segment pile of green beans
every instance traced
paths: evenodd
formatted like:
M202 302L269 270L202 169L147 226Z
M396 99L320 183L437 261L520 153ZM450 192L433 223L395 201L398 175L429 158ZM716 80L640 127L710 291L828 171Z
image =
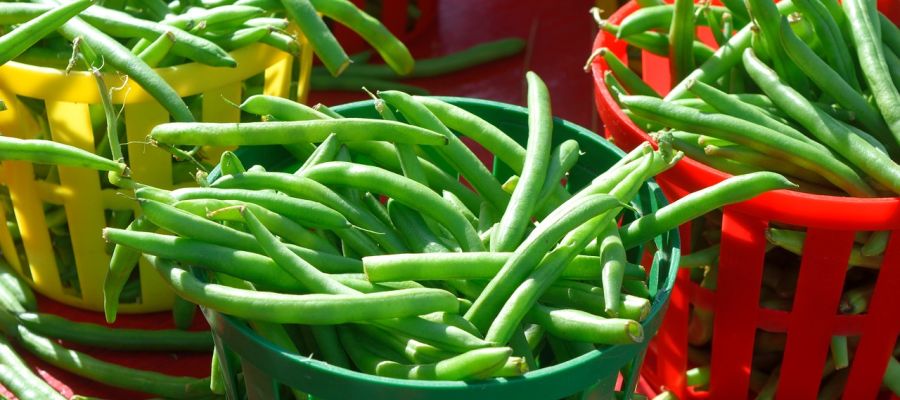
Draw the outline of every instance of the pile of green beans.
M21 278L5 263L0 262L0 362L0 383L19 399L28 400L65 399L62 395L32 371L31 367L24 363L11 344L15 344L47 363L75 374L106 385L143 392L174 399L205 399L213 397L208 379L170 376L159 373L129 368L94 358L83 352L69 349L64 346L73 345L112 350L177 352L194 351L209 352L213 347L213 338L209 331L153 330L124 329L71 321L56 315L39 313L35 297L27 283Z
M646 0L618 26L600 20L602 28L633 46L671 59L673 88L664 96L649 86L640 75L603 47L590 58L601 57L608 68L603 81L617 102L636 125L657 139L667 138L688 157L737 177L766 170L778 172L799 185L796 190L815 194L862 197L894 197L900 195L900 93L900 29L875 8L875 2L862 0L794 0L775 3L767 0L723 1L724 7L696 4L692 13L679 13L679 6L690 9L692 0L676 0L674 6ZM773 225L766 234L771 245L767 251L760 306L789 312L793 302L805 234L794 227ZM839 312L849 314L865 313L891 232L859 232L850 256ZM692 248L701 250L683 258L682 267L691 269L692 280L703 288L715 290L721 227L721 214L714 213L693 221ZM758 342L774 336L783 342L779 346L757 345L753 356L751 391L758 398L773 397L785 335L761 333ZM858 337L835 336L818 397L835 399L841 395ZM688 332L692 367L709 368L708 348L712 335L712 312L694 304ZM697 43L696 25L708 26L715 41L713 56L683 50L686 43ZM900 394L893 382L900 381L900 370L889 368L884 380L886 388Z
M645 84L641 77L604 48L594 53L604 59L610 70L603 79L618 103L639 127L649 132L673 131L675 147L694 159L734 176L764 169L779 172L799 184L799 191L819 194L864 197L888 197L900 195L900 95L897 88L900 81L900 29L876 9L873 1L857 0L842 3L842 7L832 0L800 0L775 4L764 0L737 2L721 7L698 5L678 18L678 4L691 5L692 0L684 0L672 5L645 5L615 26L603 21L603 28L633 46L670 57L675 85L664 97ZM694 25L705 25L712 29L718 49L713 57L703 61L682 46L696 39ZM658 34L651 29L670 29L668 50L647 48L645 36ZM693 72L684 66L697 64Z
M642 322L652 306L643 267L626 261L626 251L644 244L698 213L794 184L777 174L765 172L739 177L619 227L617 222L646 180L670 168L682 155L666 144L656 151L642 146L575 194L560 184L579 155L577 141L552 146L552 114L547 87L535 73L527 73L529 142L524 148L480 117L435 98L419 97L396 91L379 92L373 104L384 120L344 118L327 108L312 109L304 105L266 96L252 96L241 105L242 110L260 115L268 122L232 124L163 124L151 131L150 140L161 145L310 145L314 148L291 167L276 173L257 165L245 167L235 155L226 151L207 188L166 190L143 186L134 191L142 207L144 225L103 231L117 254L144 255L181 298L252 322L250 327L285 350L375 375L426 380L470 380L514 376L575 357L599 346L645 342ZM502 185L456 134L467 136L495 154L520 177L514 187ZM107 280L107 312L114 312L123 280ZM135 263L113 260L109 277L127 276ZM323 223L335 213L344 223ZM457 174L473 188L458 185ZM296 209L277 205L290 200Z

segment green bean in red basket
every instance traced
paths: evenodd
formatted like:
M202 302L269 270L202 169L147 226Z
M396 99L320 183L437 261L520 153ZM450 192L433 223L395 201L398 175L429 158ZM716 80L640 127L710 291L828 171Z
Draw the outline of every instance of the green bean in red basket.
M316 11L356 32L374 48L385 62L396 74L407 75L414 71L414 64L417 69L421 66L414 61L406 46L383 25L376 19L362 11L354 4L346 0L310 0Z
M201 398L210 395L209 386L209 378L202 379L198 378L169 376L155 372L134 369L106 362L76 351L65 348L51 340L35 334L23 326L18 326L19 343L30 352L40 359L52 365L77 375L85 377L107 385L154 394L174 399L184 399Z
M879 33L880 29L879 22L872 20L873 15L877 17L876 5L866 1L852 0L841 3L846 14L851 28L851 37L856 49L857 58L865 79L875 99L876 104L896 141L900 144L900 91L893 85L884 56Z
M122 173L126 171L125 164L98 156L82 149L48 140L32 139L21 139L4 136L0 138L0 160L18 160L44 164L52 164L95 169Z
M718 114L704 114L692 109L671 104L655 98L640 96L622 96L621 100L624 106L642 117L658 122L676 129L682 129L738 143L778 158L784 158L818 173L840 188L855 196L870 197L875 195L874 191L855 171L845 164L812 146L785 136L776 131L729 116Z
M508 252L468 252L464 253L450 252L435 252L422 254L413 253L407 254L395 254L366 257L362 260L367 279L372 282L386 282L408 280L419 281L459 279L472 280L490 279L499 271L513 254ZM564 268L561 278L576 280L596 280L600 274L600 258L595 256L579 255ZM625 265L625 279L643 279L646 275L643 267L630 263Z
M399 110L410 123L440 134L448 140L448 145L436 148L437 152L446 159L455 170L459 171L483 198L499 209L505 209L510 197L501 188L496 179L472 151L455 135L430 111L422 104L407 94L397 91L384 91L377 93L385 102Z
M741 146L726 146L706 145L703 150L708 156L719 158L733 160L759 171L771 171L801 180L805 183L811 183L828 186L828 181L822 177L808 170L793 164L788 161L773 163L771 158L764 154Z
M518 182L496 228L490 244L492 251L510 251L515 249L520 243L533 213L539 202L538 196L544 183L550 156L553 125L548 89L542 80L534 73L530 71L526 74L527 88L527 100L529 112L528 121L528 140L523 168ZM504 209L503 204L491 204L499 210Z
M672 25L676 5L667 4L658 6L640 8L627 16L621 21L617 35L618 38L626 38L630 35L647 31L653 29L667 29ZM727 10L723 7L717 6L707 6L708 9L719 18ZM692 5L691 14L700 9L700 4ZM704 21L698 19L697 24L702 25Z
M256 204L272 211L293 219L302 225L316 228L335 229L351 228L351 224L344 215L328 206L324 206L318 202L288 197L260 191L236 189L204 188L183 188L170 192L174 200L206 199L235 200ZM136 196L141 199L154 199L146 194L151 192L142 187L135 192Z
M803 16L812 23L816 34L822 44L819 48L828 62L837 72L841 79L856 91L860 90L860 85L850 51L850 47L846 42L837 23L823 3L812 0L793 0L794 5ZM803 67L799 62L798 67Z
M679 81L685 77L694 67L695 63L691 46L695 37L695 29L694 4L693 0L675 0L674 9L669 31L669 49L668 53L669 61L669 71L673 81Z
M825 93L831 96L836 102L849 111L854 113L857 121L870 133L891 150L891 154L896 157L900 152L900 144L889 133L889 129L876 109L869 104L864 97L853 88L842 78L840 74L824 61L791 30L786 21L782 19L780 35L781 41L787 54L802 71Z
M629 94L636 94L660 97L659 93L652 88L640 77L623 63L618 57L606 48L601 48L596 53L606 61L609 68L622 84Z
M797 186L780 175L772 172L757 172L730 178L718 184L700 190L690 194L660 209L655 213L646 215L620 228L623 245L628 249L640 244L659 234L726 204L747 200L767 191L793 188Z
M303 177L327 184L347 185L383 194L421 212L437 221L447 228L458 241L464 251L477 251L483 249L479 237L467 220L442 198L428 188L408 178L373 167L357 164L335 161L318 165L304 172Z
M744 56L745 69L757 85L781 108L819 140L844 157L857 168L895 193L900 193L900 166L891 160L889 156L883 153L824 112L814 107L804 96L782 82L776 74L764 64L748 49Z
M275 189L287 195L320 203L335 210L355 225L374 233L371 240L377 241L388 252L404 252L406 248L402 241L394 230L383 223L367 210L359 205L345 200L331 189L320 183L302 176L296 176L292 174L268 172L264 173L249 173L233 175L221 178L213 184L213 190L237 190L251 193L269 189ZM354 229L346 231L354 235L362 235L366 240L368 237ZM259 204L275 212L284 213L271 207ZM175 192L184 191L188 189L181 189ZM245 188L243 189L227 189L229 188Z
M85 9L95 3L91 0L78 0L52 9L31 20L20 25L0 38L0 65L18 56L27 49L39 41Z
M181 145L199 145L232 146L286 144L308 142L321 142L334 132L342 142L366 140L378 140L425 145L447 145L447 139L440 134L421 128L391 121L349 118L324 120L279 122L221 123L169 123L155 126L149 136L151 140L166 144Z
M152 330L113 328L96 324L76 322L52 314L32 313L21 313L16 316L20 324L36 334L50 338L61 339L67 342L101 348L125 350L196 351L208 351L213 348L212 334L207 331L188 332L180 330Z
M333 76L338 76L350 65L351 61L332 33L309 0L280 0L283 6L289 16L296 24L303 33L324 65Z
M34 374L30 368L19 356L3 336L0 336L0 383L20 400L62 400L66 399L45 381Z
M773 2L762 0L747 0L747 5L754 23L759 27L757 32L761 41L769 55L770 60L778 74L800 92L806 94L810 93L809 80L786 54L784 47L780 44L779 35L779 24L783 18Z
M802 255L804 241L805 239L805 232L796 231L784 229L769 228L766 233L767 238L770 242L791 252L798 255ZM883 258L879 256L868 257L861 254L861 247L855 244L851 250L848 265L875 269L880 268Z

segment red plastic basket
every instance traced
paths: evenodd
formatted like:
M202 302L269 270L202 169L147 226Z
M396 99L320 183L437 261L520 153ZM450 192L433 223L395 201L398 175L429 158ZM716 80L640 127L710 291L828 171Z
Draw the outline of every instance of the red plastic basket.
M747 396L756 329L787 334L776 399L816 398L832 335L860 336L843 395L845 399L871 399L877 397L888 359L900 332L900 198L863 199L806 194L792 191L776 191L724 208L717 291L709 291L690 281L686 271L682 271L674 289L668 314L644 366L647 379L672 391L681 398L739 399ZM771 221L806 228L807 233L793 305L790 313L759 307L762 272L766 243L765 230ZM836 314L855 231L892 230L891 236L867 313L853 316ZM710 385L708 392L694 392L685 387L685 372L687 365L687 331L690 303L712 310L715 315L711 346ZM592 65L596 103L606 131L618 146L628 150L651 138L627 118L611 96L601 79L608 67L599 57ZM685 159L656 179L671 201L714 184L731 176L690 159ZM667 59L644 52L642 56L643 77L652 86L664 94L671 86ZM594 49L606 47L626 61L626 43L602 31L594 42ZM618 23L639 7L632 0L612 15L609 22ZM900 18L896 0L881 0L878 5L896 22ZM682 245L685 252L689 251L687 242Z
M437 0L381 0L381 9L379 19L391 32L407 45L435 22L437 13ZM370 48L363 39L350 29L342 25L337 25L334 30L335 35L346 51L351 54ZM414 4L420 11L419 17L412 19L407 10L410 4ZM371 4L372 0L350 0L358 7L364 10L367 3Z

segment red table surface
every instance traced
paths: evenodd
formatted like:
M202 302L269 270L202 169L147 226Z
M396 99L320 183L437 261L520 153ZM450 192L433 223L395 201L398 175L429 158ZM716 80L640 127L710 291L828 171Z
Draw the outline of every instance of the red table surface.
M596 28L587 11L594 3L590 0L568 0L561 2L530 0L441 0L436 24L408 45L416 58L432 57L458 51L482 42L513 36L527 39L528 45L524 52L516 56L453 74L433 78L411 79L404 82L427 88L434 95L474 97L524 105L524 74L530 70L539 74L549 87L554 115L598 131L599 123L594 108L590 75L583 72L582 67L590 51ZM186 376L208 376L210 358L208 353L175 353L121 352L82 348L67 345L101 359L130 367ZM37 373L68 397L74 393L106 399L142 399L152 397L99 384L50 366L18 348L19 352ZM153 329L173 328L169 312L146 315L120 315L114 327ZM102 314L72 308L40 297L40 311L61 315L73 320L103 324ZM369 98L363 93L322 91L310 93L309 103L339 104ZM198 312L196 329L206 324ZM641 393L651 393L651 389L642 383ZM9 395L1 386L0 394Z

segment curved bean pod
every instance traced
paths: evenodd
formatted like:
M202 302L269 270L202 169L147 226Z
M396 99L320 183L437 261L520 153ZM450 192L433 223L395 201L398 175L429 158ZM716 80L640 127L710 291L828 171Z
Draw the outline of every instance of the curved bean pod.
M20 139L3 135L0 139L0 160L18 160L46 164L53 164L76 167L81 167L123 173L127 170L125 164L104 158L82 149L48 140L32 139Z

